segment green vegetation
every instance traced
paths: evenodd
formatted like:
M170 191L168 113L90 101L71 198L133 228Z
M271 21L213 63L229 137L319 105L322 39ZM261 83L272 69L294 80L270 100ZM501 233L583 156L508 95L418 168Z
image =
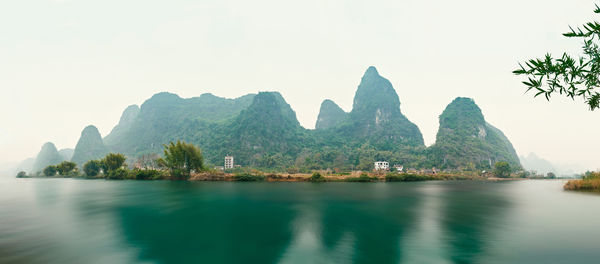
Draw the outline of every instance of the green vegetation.
M509 163L504 161L500 161L495 163L493 173L495 177L502 178L509 178L512 171Z
M434 180L435 178L429 175L406 174L405 174L390 174L386 175L385 180L387 182L406 182L419 181L423 181Z
M569 180L564 186L564 190L590 191L595 192L600 192L600 172L587 172L582 178L581 180Z
M147 162L145 157L154 157L165 151L161 165L168 170L173 179L188 179L192 171L203 171L205 162L209 168L223 164L223 156L233 155L237 165L270 173L286 172L307 174L316 171L332 171L336 173L346 173L357 170L372 171L374 161L387 161L392 165L398 164L408 168L432 168L468 171L478 173L483 170L489 171L495 161L508 161L513 168L521 167L511 144L502 132L486 122L479 108L469 98L458 98L450 104L440 117L440 128L435 146L426 149L419 128L405 117L400 110L400 100L390 82L379 74L374 67L369 67L362 78L356 91L352 112L346 113L333 102L328 100L322 104L317 130L304 129L299 123L293 110L278 92L264 92L248 95L235 99L226 99L207 94L185 100L174 94L166 93L156 94L139 107L131 106L124 111L119 123L105 139L109 151L121 153L133 160L132 166L143 168L156 168L157 157ZM83 163L90 160L98 160L108 152L97 130L91 126L84 129L72 159L81 167L85 167ZM163 144L174 144L177 140L198 146L199 168L184 163L197 162L180 155L188 150L171 151L162 149ZM98 170L92 166L86 175L110 174L110 169ZM57 164L59 161L45 165Z
M89 177L95 177L100 174L102 166L102 162L98 160L90 160L84 164L83 169L84 173Z
M242 174L237 174L233 176L233 180L235 181L246 182L265 181L265 177L261 175L256 175L248 173L240 173Z
M21 171L17 173L16 178L25 178L27 177L27 173L25 171Z
M358 177L353 177L347 178L343 181L348 182L374 182L378 181L378 178L376 177L371 177L366 173L360 173L362 174Z
M554 57L550 54L546 54L544 58L531 59L524 63L526 65L520 64L520 68L512 72L517 75L524 75L529 79L523 82L527 87L527 91L533 90L535 93L534 97L542 95L549 101L551 96L557 94L566 96L572 99L579 97L585 100L590 109L594 110L600 107L600 92L597 90L600 85L600 51L599 47L600 37L600 23L593 21L575 29L571 28L570 32L563 34L565 37L581 39L584 44L582 48L583 55L576 58L566 53L559 57ZM600 8L596 4L595 14L600 14Z
M94 126L89 125L82 132L73 154L72 161L81 166L86 162L90 160L98 159L109 153L108 148L104 144L98 129Z
M157 170L149 169L135 169L129 174L133 176L133 179L140 180L158 180L166 178L166 177L163 172Z
M344 121L348 114L342 109L334 102L330 100L324 100L321 105L318 117L315 128L317 129L327 129L335 127L343 121Z
M322 176L319 172L314 172L316 173L313 173L311 177L309 179L310 182L325 182L326 180L326 178Z
M104 172L106 173L110 173L115 171L119 169L124 165L126 158L123 154L117 153L110 153L104 157L101 161L101 166Z
M109 171L105 178L107 179L116 180L121 180L131 178L129 172L130 171L125 168L120 167L114 170L110 171Z
M55 166L57 170L59 175L64 176L76 176L77 172L77 165L73 162L68 161L64 161Z
M52 177L56 175L57 173L57 171L56 166L52 165L50 165L43 169L43 174L47 177Z
M489 166L497 161L507 161L512 166L516 168L520 167L520 162L515 150L510 142L501 131L486 122L480 108L475 103L472 99L459 97L448 105L440 117L440 126L437 135L435 144L427 150L431 165L442 169L449 168L460 168L473 171L478 170L488 170L492 168Z
M197 146L180 141L176 143L171 142L169 145L165 145L164 158L159 159L159 164L164 167L170 170L173 179L182 180L188 180L192 171L199 172L203 170L203 157L201 151Z
M36 158L34 163L32 167L32 172L38 172L42 170L48 166L56 164L62 161L57 149L53 143L47 141L42 147L39 153Z

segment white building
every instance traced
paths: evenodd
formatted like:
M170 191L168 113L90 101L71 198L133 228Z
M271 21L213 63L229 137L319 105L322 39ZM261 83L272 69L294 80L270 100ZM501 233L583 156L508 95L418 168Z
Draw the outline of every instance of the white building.
M230 169L234 168L234 157L232 156L226 156L225 158L224 169Z
M397 172L402 172L404 168L403 165L395 165L394 168L395 168Z
M374 166L375 170L379 171L382 170L389 170L389 163L385 161L378 161L374 163Z

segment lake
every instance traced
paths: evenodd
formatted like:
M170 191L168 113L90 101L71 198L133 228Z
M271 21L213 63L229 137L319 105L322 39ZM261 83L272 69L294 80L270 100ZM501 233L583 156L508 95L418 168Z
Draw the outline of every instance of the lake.
M563 181L478 182L474 181L401 183L243 183L221 182L117 181L67 179L6 179L0 179L0 263L298 263L597 263L600 258L600 196L586 193L566 192L562 190Z

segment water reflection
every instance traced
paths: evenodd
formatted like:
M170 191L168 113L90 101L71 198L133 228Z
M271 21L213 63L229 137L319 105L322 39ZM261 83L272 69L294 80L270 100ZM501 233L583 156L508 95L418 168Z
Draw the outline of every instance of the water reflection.
M121 223L123 236L130 244L139 249L139 259L162 263L184 263L201 261L207 263L275 263L291 238L290 223L294 217L294 213L284 200L277 200L285 193L265 191L263 186L259 186L255 189L240 188L234 192L226 192L233 185L213 185L210 190L203 186L184 184L164 185L159 195L138 204L119 206L115 213Z
M595 242L598 236L600 204L597 196L562 192L560 182L538 182L534 181L507 183L468 182L380 183L375 184L233 183L210 183L107 181L13 179L0 185L0 262L51 263L387 263L538 263L595 263L600 256Z
M487 247L495 242L492 231L497 229L503 215L510 207L510 203L507 197L499 189L508 185L501 182L494 184L475 182L459 185L446 185L443 197L445 203L443 207L441 222L445 232L442 239L447 243L447 249L448 259L454 263L482 263L477 259L485 254Z

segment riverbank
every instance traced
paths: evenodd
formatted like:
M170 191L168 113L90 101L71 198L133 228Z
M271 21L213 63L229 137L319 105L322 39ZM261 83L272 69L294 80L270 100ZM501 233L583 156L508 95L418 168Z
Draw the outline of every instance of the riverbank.
M241 182L250 181L279 182L398 182L421 181L475 180L488 180L488 178L477 176L470 176L450 174L423 174L391 173L386 174L376 173L366 173L354 173L345 175L339 174L326 174L322 175L318 173L308 174L288 174L282 173L260 174L234 174L220 173L222 174L206 173L192 174L189 180L192 181L237 181Z
M600 173L596 172L590 172L583 176L583 179L577 180L570 180L565 184L563 188L570 191L581 191L596 192L600 192Z

